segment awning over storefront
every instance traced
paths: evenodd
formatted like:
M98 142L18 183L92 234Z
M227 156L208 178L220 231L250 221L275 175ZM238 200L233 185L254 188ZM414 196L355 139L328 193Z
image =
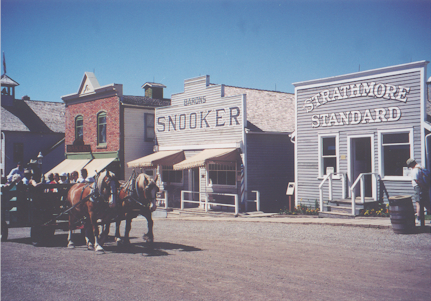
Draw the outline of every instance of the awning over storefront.
M151 167L157 167L157 165L167 165L171 166L184 160L185 158L184 151L180 150L174 150L172 151L160 151L143 157L129 162L127 164L128 168Z
M240 158L239 153L237 148L230 148L226 149L208 149L204 150L196 155L177 164L173 166L174 170L180 170L193 168L198 167L203 167L208 161L221 162L229 162L236 161Z
M94 159L85 166L86 171L87 170L89 178L90 177L92 177L96 175L96 173L103 169L116 159L115 157L113 158L106 158Z
M82 168L89 162L90 162L90 159L78 159L74 160L70 159L66 159L45 174L47 175L53 172L53 174L58 173L60 174L64 172L66 173L70 173L74 171L78 171L78 174Z

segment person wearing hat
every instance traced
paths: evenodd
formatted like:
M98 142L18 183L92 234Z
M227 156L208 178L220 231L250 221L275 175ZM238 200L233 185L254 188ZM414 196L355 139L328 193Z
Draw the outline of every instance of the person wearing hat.
M62 184L67 184L68 182L67 177L67 173L64 172L60 174L60 178L59 183Z
M31 180L31 172L30 170L26 168L25 170L24 168L24 177L22 179L23 184L28 185L30 180Z
M416 224L420 224L421 213L420 212L420 204L422 204L426 207L429 213L430 207L429 192L425 187L421 187L419 179L421 168L420 166L414 159L410 158L406 161L407 167L411 170L410 175L412 179L412 185L414 190L414 194L412 196L412 201L416 203Z
M12 177L16 174L20 175L21 180L23 177L24 179L24 169L21 163L22 162L18 162L16 168L12 169L7 177L7 181L10 182L12 182Z
M30 185L35 186L37 185L36 181L32 178L33 175L31 171L32 170L26 169L24 171L24 178L22 179L22 183L26 185Z

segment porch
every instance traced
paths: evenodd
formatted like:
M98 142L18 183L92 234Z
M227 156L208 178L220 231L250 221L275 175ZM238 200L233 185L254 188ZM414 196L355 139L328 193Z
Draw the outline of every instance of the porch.
M384 186L382 179L378 173L361 173L356 179L351 186L348 186L347 181L347 175L344 173L330 173L324 177L324 178L319 186L319 201L320 208L319 217L354 218L359 215L361 210L372 209L377 209L379 205L384 202L384 195L389 199L389 195ZM334 199L333 192L333 177L335 176L341 180L341 195ZM327 195L324 199L324 188L327 187Z

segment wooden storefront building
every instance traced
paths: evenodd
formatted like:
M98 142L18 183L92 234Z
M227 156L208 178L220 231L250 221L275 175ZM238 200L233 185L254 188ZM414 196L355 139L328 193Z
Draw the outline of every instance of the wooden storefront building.
M426 166L426 141L431 129L427 114L427 107L426 60L411 63L327 78L295 83L296 109L295 168L296 196L296 204L314 205L318 201L324 207L322 211L331 210L331 200L346 200L348 208L347 215L356 215L366 202L388 202L388 196L408 195L414 194L406 162L407 158L414 158L421 166ZM332 209L337 205L332 202Z
M202 201L206 198L215 203L232 204L235 194L245 211L247 200L256 200L256 191L260 198L260 211L275 211L286 205L286 190L288 182L293 181L294 173L294 148L290 136L294 129L294 95L289 93L244 88L212 84L208 75L184 80L184 92L172 95L172 102L170 106L156 108L155 115L156 153L128 163L129 167L153 169L160 175L161 187L168 192L170 206L179 206L181 199ZM248 204L249 210L256 210L255 204Z

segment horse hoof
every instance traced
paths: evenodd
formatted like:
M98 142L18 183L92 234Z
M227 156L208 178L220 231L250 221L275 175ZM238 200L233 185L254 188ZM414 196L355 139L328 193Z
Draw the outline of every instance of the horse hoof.
M117 237L118 238L115 238L117 246L120 246L124 244L123 240L122 239Z
M144 235L143 238L144 241L148 243L152 243L153 242L153 238L150 237L146 235Z
M76 248L75 247L74 243L73 242L69 242L67 248L72 249Z
M87 245L87 249L90 250L94 250L94 247L92 243L90 241Z
M100 246L97 246L95 250L96 254L104 254L105 252L103 248L99 245Z

